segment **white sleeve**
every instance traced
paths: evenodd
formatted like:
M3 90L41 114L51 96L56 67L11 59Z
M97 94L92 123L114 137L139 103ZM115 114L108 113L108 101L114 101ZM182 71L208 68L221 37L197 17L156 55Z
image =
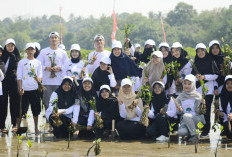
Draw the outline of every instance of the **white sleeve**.
M87 126L92 126L94 122L94 110L90 110L88 119Z
M117 84L114 74L110 74L109 76L108 74L108 78L110 79L110 87L115 87Z
M205 74L207 75L203 75L205 76L205 80L212 81L216 80L218 77L218 75L214 74Z
M80 105L75 104L73 108L73 115L72 122L76 124L78 121L79 114L80 110Z
M132 56L134 56L135 47L134 49L134 47L131 43L131 48L129 50Z
M151 105L151 108L148 114L148 117L152 119L155 119L155 117L153 105Z
M3 81L4 77L4 75L1 69L0 70L0 82Z
M166 86L167 80L167 74L166 74L163 79L163 82Z
M63 61L62 59L63 63L61 66L65 65L67 63L68 59L67 53L65 51L63 54ZM62 66L61 69L62 71Z
M142 114L144 112L137 106L136 105L135 111L139 118Z
M37 76L38 78L42 78L42 66L40 61L38 61L38 66L39 64L37 71Z
M181 70L180 72L181 78L185 79L182 77L184 77L189 74L191 74L192 68L191 69L191 64L189 61Z
M52 104L52 103L56 98L57 100L58 96L56 92L53 92L50 98L49 105L48 109L46 110L45 115L47 119L48 120L49 120L49 116L52 114L53 110L54 105L53 107Z
M90 65L92 64L88 64L86 68L87 68L89 73L93 73L94 71L95 65L94 64ZM88 61L89 63L91 59L94 53L95 52L91 52L88 57ZM95 62L96 62L96 61L95 60Z
M171 97L169 104L168 103L168 107L167 112L166 112L169 117L174 117L178 115L176 114L177 112L175 103Z
M126 109L124 104L120 104L119 107L120 115L122 118L126 118L127 114L126 113Z
M42 70L45 70L46 67L44 61L44 55L42 54L44 54L42 50L37 58L41 63L42 66Z
M23 69L22 65L22 61L20 61L17 68L17 80L23 80L23 70L22 67Z
M88 68L86 68L85 77L89 77L89 73Z

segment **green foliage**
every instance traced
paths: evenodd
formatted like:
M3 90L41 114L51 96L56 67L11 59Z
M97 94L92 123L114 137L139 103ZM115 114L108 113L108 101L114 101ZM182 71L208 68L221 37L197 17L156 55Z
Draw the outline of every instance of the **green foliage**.
M195 47L196 43L202 42L206 44L210 41L214 39L220 40L221 37L223 37L231 42L232 30L231 32L232 24L232 5L228 8L220 8L209 11L202 11L201 13L197 13L193 6L182 2L177 4L175 8L168 13L166 17L164 15L163 19L167 40L170 44L176 41L181 42L186 47ZM6 18L0 21L1 26L0 29L1 37L0 35L1 46L9 38L14 38L16 42L17 48L22 52L26 43L35 41L40 43L42 48L49 46L48 35L51 31L60 31L59 24L59 15L45 16L40 17L34 17L27 19L21 17L11 18ZM111 37L113 22L112 17L103 15L99 18L93 18L93 16L89 16L88 18L76 17L71 14L68 20L61 19L63 28L63 41L68 51L72 43L78 43L81 47L81 51L84 55L87 54L84 49L89 50L94 50L93 37L97 34L102 34L105 38L105 47L111 48ZM117 14L117 19L118 27L116 35L116 40L124 41L125 37L124 25L127 24L134 25L132 34L130 34L131 43L139 43L143 45L144 41L150 38L155 40L157 44L163 41L163 33L159 18L162 14L161 12L157 13L149 12L147 17L139 13L132 13L134 14L125 13ZM196 53L190 53L190 55Z
M100 137L99 139L97 139L93 141L93 145L89 148L87 152L87 157L89 154L89 153L94 146L94 148L95 156L99 155L101 151L100 145L101 139Z
M180 78L180 76L178 68L180 67L180 62L179 64L176 60L175 62L172 61L171 63L165 64L165 69L170 69L169 75L173 75L174 76L174 80L178 80L176 79Z

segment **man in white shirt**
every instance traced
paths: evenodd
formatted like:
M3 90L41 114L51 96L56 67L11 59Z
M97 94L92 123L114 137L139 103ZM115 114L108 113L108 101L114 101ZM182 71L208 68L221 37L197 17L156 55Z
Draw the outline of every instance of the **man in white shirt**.
M93 73L97 67L98 68L100 66L100 62L101 58L107 56L109 57L111 53L110 51L104 50L105 40L103 36L101 35L96 35L94 38L94 45L96 49L96 50L90 53L88 57L88 60L90 64L88 64L87 68L89 73L90 73L94 74Z
M25 50L27 54L27 58L22 59L19 63L18 65L17 72L17 77L18 83L19 93L22 98L22 106L23 106L27 105L28 101L31 105L31 108L33 115L34 120L35 132L37 134L39 133L38 126L38 115L40 114L41 110L40 99L38 90L38 82L41 82L42 78L42 66L40 61L34 58L34 55L36 51L35 46L33 43L28 43L26 46Z
M63 78L62 75L62 70L61 72L62 67L68 59L67 54L66 52L58 47L60 42L59 35L57 32L51 32L49 35L49 37L50 47L49 47L42 49L37 59L41 61L43 73L42 83L46 88L43 95L43 101L46 109L48 108L49 104L50 97L53 91L54 91L58 88L61 83Z

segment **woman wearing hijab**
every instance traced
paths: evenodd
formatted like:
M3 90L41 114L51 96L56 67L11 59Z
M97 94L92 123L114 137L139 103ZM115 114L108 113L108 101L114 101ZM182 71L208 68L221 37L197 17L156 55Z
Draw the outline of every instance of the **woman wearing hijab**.
M190 74L186 76L183 82L183 92L177 97L177 101L180 106L177 107L178 114L180 114L182 115L180 123L180 126L178 130L178 135L181 136L187 136L187 140L191 142L194 142L196 139L196 131L195 131L199 122L205 124L205 122L204 115L200 114L201 113L200 109L200 105L203 101L202 102L202 97L200 93L196 91L195 81L196 79L194 75Z
M176 108L175 104L172 98L167 97L166 93L165 95L164 83L160 81L155 81L152 85L153 90L152 93L151 108L148 114L148 117L153 120L152 121L151 124L147 127L146 131L146 135L149 137L153 137L160 141L164 141L169 139L169 124L176 123L177 123L177 119Z
M102 131L101 129L101 133L100 138L102 134L105 130L105 132L109 132L111 130L112 126L112 120L115 120L115 124L120 120L119 109L118 105L118 101L117 98L112 95L110 87L107 85L102 85L100 88L99 98L97 102L97 110L100 114L103 121L103 126L104 124Z
M213 59L215 62L220 73L219 72L218 78L217 78L215 83L217 83L214 86L215 92L214 92L216 96L220 96L218 95L220 94L224 83L225 78L226 77L222 75L222 70L223 70L221 66L223 63L224 59L224 55L221 49L219 42L216 40L214 40L209 43L209 54Z
M145 126L139 123L143 110L143 103L141 99L136 99L136 94L133 92L132 87L132 82L127 78L125 79L123 79L121 85L119 92L118 99L120 106L119 104L119 109L120 115L124 120L119 122L116 124L116 128L119 134L120 138L125 139L137 139L143 137L145 132ZM133 103L137 105L136 106L131 108L132 107L128 107Z
M13 126L12 130L13 132L17 131L16 123L19 112L19 96L17 84L16 73L18 63L20 59L20 55L17 48L16 47L15 41L13 39L9 39L7 40L6 40L4 49L1 58L5 64L5 77L2 83L3 91L3 110L1 115L1 119L5 122L7 116L8 100L9 97L10 101L10 109L11 119L11 123ZM5 129L5 124L4 127Z
M53 133L56 138L65 138L69 136L69 127L70 125L75 126L77 122L78 118L78 112L77 112L80 107L78 104L75 88L72 77L66 76L63 80L60 86L52 93L48 109L46 111L46 117L53 128ZM54 119L58 118L62 121L62 125L58 126L56 124ZM56 100L58 101L57 106L52 105ZM57 107L58 111L56 114L54 111L54 107Z
M206 112L205 116L206 124L203 129L203 131L201 135L203 137L207 137L210 130L210 122L211 106L213 98L214 88L214 81L217 79L218 75L218 70L216 66L216 64L213 59L207 52L206 50L206 46L202 43L198 43L200 44L197 44L195 49L196 51L196 55L194 61L195 66L198 71L198 74L193 68L192 73L192 74L196 76L197 80L196 85L197 91L202 94L202 88L200 82L200 80L203 80L208 89L208 92L204 94L207 96L205 97L206 105Z
M112 45L112 52L110 56L111 61L111 65L115 76L115 78L118 84L117 84L116 88L117 90L120 86L120 83L122 79L126 78L129 76L137 77L141 77L142 71L135 63L132 59L131 59L123 52L122 51L122 45L120 41L114 41Z
M95 135L91 132L94 122L94 111L89 102L89 101L94 99L97 101L98 98L96 93L93 87L93 82L91 78L87 77L83 79L82 85L80 89L79 96L78 95L80 102L80 109L78 113L79 113L78 120L78 124L83 126L87 127L87 130L80 130L79 135L81 137L92 137Z
M152 52L156 51L156 45L154 40L150 39L149 39L145 42L144 47L144 51L141 57L141 61L145 63L148 63L150 61L149 57L151 56Z
M173 57L169 48L169 44L167 42L163 42L159 44L159 49L163 54L163 60L164 64L168 64L172 62L173 61ZM170 75L168 72L167 75L167 81L165 85L165 89L167 92L170 87L172 83L173 79L173 75Z
M134 54L135 60L134 60L137 65L139 64L141 59L142 53L141 52L141 48L140 44L136 43L138 44L135 44L135 50Z
M223 118L223 124L224 132L227 137L228 138L232 139L231 124L232 126L232 75L228 75L225 77L225 81L221 92L220 99L220 112L218 109L216 112L219 116ZM230 126L229 124L230 122Z
M99 91L101 86L105 84L110 86L111 87L115 87L117 83L115 79L115 78L111 65L110 67L111 63L111 62L110 58L106 56L107 57L102 57L100 61L100 65L94 72L92 76L92 79L94 83L94 89L97 91Z
M36 53L34 54L34 58L37 58L39 56L40 52L40 44L38 42L34 42L35 47L36 49Z
M163 56L162 52L158 51L156 51L152 53L151 58L152 56L151 62L150 60L144 68L142 74L142 79L141 77L143 84L147 84L151 85L153 82L158 81L160 80L165 67L164 66L163 60Z
M81 88L82 81L84 77L88 76L88 70L84 67L85 63L81 60L81 56L80 47L78 44L72 44L71 47L70 51L71 51L70 55L71 59L67 61L63 68L63 76L71 76L75 81L76 79L79 85L78 88L78 90L80 86ZM81 72L83 69L84 74L85 75L81 76ZM76 83L75 85L77 86Z
M174 42L171 47L171 51L173 58L173 62L177 61L180 65L178 68L180 76L181 77L177 80L173 80L167 83L170 83L167 85L171 88L167 90L169 91L169 93L176 97L182 92L182 90L177 88L177 84L182 84L182 81L186 75L190 74L192 70L191 64L186 57L187 56L187 52L183 49L182 45L178 42Z

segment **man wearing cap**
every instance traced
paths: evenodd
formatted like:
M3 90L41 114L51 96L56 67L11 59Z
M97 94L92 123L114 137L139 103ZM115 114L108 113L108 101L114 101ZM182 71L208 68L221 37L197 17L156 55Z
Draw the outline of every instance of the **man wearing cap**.
M47 109L49 105L49 100L52 93L54 91L58 88L61 83L63 78L62 75L62 67L66 62L68 60L67 53L63 50L58 47L60 39L59 38L59 34L56 32L51 32L49 35L49 37L50 47L48 47L44 49L42 49L39 56L38 55L38 60L40 60L42 65L43 75L42 82L44 86L45 84L46 89L43 96L43 101L45 105L46 110Z
M89 72L89 73L93 73L94 72L96 68L100 66L100 61L102 57L106 56L110 56L111 52L110 51L104 50L104 46L105 42L104 37L101 35L96 35L94 38L94 45L96 49L96 50L90 53L88 57L88 59L90 63L87 67L87 68Z
M36 52L34 43L29 43L27 44L26 45L25 50L27 54L27 58L22 59L19 63L18 65L17 72L17 77L18 83L19 93L22 98L22 106L23 106L27 105L28 101L31 105L31 109L33 114L34 121L35 133L37 134L39 133L38 128L38 116L41 112L40 99L39 93L37 89L38 89L38 85L37 81L41 83L42 77L42 66L40 61L34 58L34 53ZM34 78L36 74L37 78Z

